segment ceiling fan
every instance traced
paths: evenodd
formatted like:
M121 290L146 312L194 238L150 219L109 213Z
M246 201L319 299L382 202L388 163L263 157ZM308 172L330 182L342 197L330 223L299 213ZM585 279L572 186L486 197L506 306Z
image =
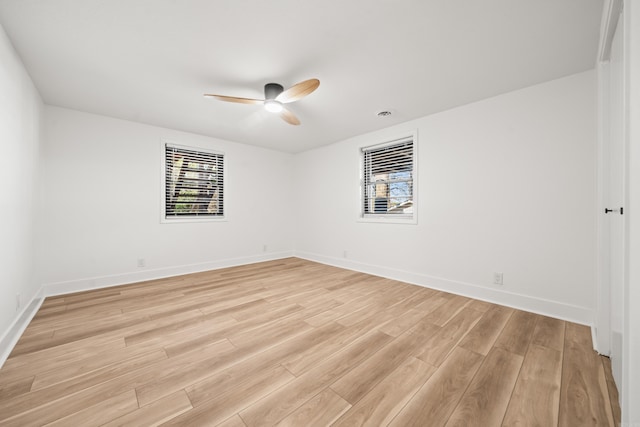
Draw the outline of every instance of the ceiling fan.
M281 118L291 125L299 125L300 121L292 112L285 108L283 104L294 102L308 95L317 89L320 83L318 79L309 79L294 85L285 91L282 85L275 83L269 83L264 86L265 99L257 99L236 97L212 94L204 94L205 97L212 97L222 101L247 104L262 104L267 111L274 113L279 113Z

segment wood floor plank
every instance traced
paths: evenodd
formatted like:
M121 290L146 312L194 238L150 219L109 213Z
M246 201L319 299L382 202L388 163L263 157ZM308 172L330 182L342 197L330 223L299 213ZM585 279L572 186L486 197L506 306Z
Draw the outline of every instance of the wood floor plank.
M323 302L326 302L326 296L330 292L326 290L321 288L311 288L301 289L298 285L296 291L288 291L286 294L280 295L277 297L266 297L265 300L271 303L276 302L283 302L300 304L301 302L313 304L313 302L317 300L318 297L325 297Z
M369 332L378 329L391 319L384 314L383 315L370 317L354 325L347 327L331 336L324 341L313 345L283 359L282 363L289 371L298 376L318 365L327 358L340 351Z
M126 392L120 392L102 399L92 396L87 398L73 399L73 395L62 398L63 404L56 404L60 401L51 401L32 409L28 409L14 416L2 420L1 425L10 427L37 426L52 424L59 420L59 425L86 425L81 422L91 418L99 420L99 425L109 421L114 418L138 408L133 389Z
M264 326L251 330L228 335L229 341L237 347L260 346L267 346L273 343L287 338L294 335L302 333L311 329L311 326L302 321L292 322L285 319L285 321L279 322L273 322Z
M53 348L40 351L35 353L25 354L8 359L0 371L0 379L4 381L11 378L14 379L25 377L24 371L26 370L33 375L55 369L75 363L87 357L97 357L105 351L124 348L125 346L124 338L111 336L103 337L91 337L84 340Z
M218 398L226 386L232 387L237 383L249 381L246 377L259 377L262 372L281 365L283 360L292 355L297 354L304 349L312 348L323 342L330 336L344 328L343 326L335 323L303 333L295 339L283 342L258 353L253 357L245 359L221 371L215 372L186 388L193 406L200 406L204 403Z
M80 426L87 427L96 426L101 426L110 421L123 415L131 412L138 408L138 405L134 390L130 390L121 394L105 400L94 405L45 425L52 427L71 426Z
M552 318L545 316L540 316L533 333L531 344L545 347L562 352L564 347L565 322L561 320Z
M481 318L478 322L464 338L461 342L460 346L484 355L487 355L489 351L493 346L496 340L504 328L507 322L513 313L513 310L502 306L495 306L485 311Z
M425 288L421 288L411 287L410 290L411 293L405 298L397 303L390 306L390 308L403 310L404 311L406 310L417 309L418 306L426 301L437 293L437 292L431 289Z
M387 425L397 414L434 372L437 368L411 356L403 362L350 409L334 424L338 426L350 426L354 425L371 426Z
M51 313L47 316L41 316L32 320L27 329L28 330L35 333L42 332L48 332L52 334L56 330L68 326L70 322L82 322L95 321L98 315L100 319L107 320L124 314L120 308L103 308L99 306L97 307L91 307L86 309L82 312L72 312L68 311Z
M239 360L243 360L256 352L256 349L237 349L231 345L223 350L211 357L204 358L196 362L189 363L188 370L179 365L167 369L163 371L159 371L157 376L136 387L137 396L141 406L146 405L162 397L184 388L209 376L216 372L234 364Z
M425 426L436 427L445 425L484 359L481 355L457 346L441 366L413 396L408 403L393 420L389 425L394 427L415 426Z
M213 388L209 390L213 396L207 400L199 399L194 407L164 424L166 426L211 426L222 422L263 397L292 381L295 377L284 368L280 366L269 368L264 368L257 371L253 371L248 375L239 375L236 371L230 375L216 376L218 383L208 382Z
M37 312L32 319L32 322L35 322L37 318L37 320L41 320L49 314L54 314L66 311L65 310L66 308L63 299L60 304L54 305L45 306L45 303L42 304Z
M351 404L355 404L359 400L406 360L420 343L426 341L440 330L437 326L425 321L411 331L394 340L374 355L362 363L331 385L332 389Z
M443 326L447 323L467 305L472 301L468 298L459 296L453 296L425 317L426 320L438 326Z
M475 325L482 317L483 313L468 308L464 308L444 326L424 343L415 354L416 357L436 367L441 365L448 355L453 349Z
M504 426L558 426L559 397L561 384L562 358L562 352L553 349L532 344L526 354L522 368L514 389L503 423Z
M483 427L490 426L499 426L503 419L516 381L523 361L523 357L500 348L494 348L489 352L468 388L463 395L460 401L445 426Z
M334 355L318 366L293 380L288 387L282 388L270 394L241 412L240 416L248 427L269 424L275 424L291 413L326 387L391 341L392 337L380 332L374 331Z
M540 316L532 313L516 310L509 319L502 332L496 341L495 346L519 355L524 356L531 340L537 320Z
M114 296L115 297L119 296L122 288L115 286L117 287L112 287L87 291L82 291L58 296L50 297L53 300L59 299L63 300L66 305L85 301L94 301L101 298L110 297ZM144 282L139 285L143 286Z
M108 305L112 302L121 300L122 298L120 291L116 289L112 290L108 290L99 290L67 296L64 299L68 311L77 308L98 305L104 306Z
M373 316L382 309L382 302L377 304L370 304L363 307L357 310L343 316L336 320L339 323L345 326L350 326L358 323L363 320L364 320Z
M228 330L232 329L238 325L238 321L231 317L224 316L220 318L208 319L206 315L201 318L196 318L183 322L179 325L167 325L165 330L161 332L164 327L157 328L132 335L125 336L125 342L127 347L135 347L151 345L162 346L175 346L205 334L213 334L222 330Z
M302 310L302 307L294 304L284 307L280 307L250 318L246 320L222 329L213 331L207 331L203 334L199 334L187 340L168 345L164 347L169 357L175 357L192 351L205 345L219 341L226 338L228 336L249 330L255 330L276 319L276 320L291 314Z
M235 416L231 417L223 422L217 425L217 427L246 427L246 425L242 420L240 416L236 414Z
M308 401L278 423L277 427L319 426L326 426L333 425L334 422L352 406L329 388L325 388L324 390Z
M42 309L47 309L53 307L64 306L65 304L64 295L60 295L62 296L51 296L45 297L45 298L41 306Z
M400 314L396 315L394 319L379 328L380 331L394 337L397 337L415 325L426 316L424 312L416 309L409 309ZM395 310L398 308L392 308L391 309Z
M100 357L91 356L83 359L78 359L73 363L58 367L45 372L36 374L31 390L33 391L41 389L91 373L103 369L109 369L110 366L120 363L126 363L131 360L140 357L146 361L157 360L167 359L166 353L154 345L139 345L135 346L122 348L117 348L112 351L105 351L100 354Z
M416 306L415 309L423 311L427 313L431 313L446 303L450 299L444 297L442 292L435 292L424 301Z
M12 398L0 400L0 420L18 415L22 412L38 409L46 410L47 405L59 399L63 399L110 380L148 366L154 362L166 360L166 354L161 350L155 350L124 360L47 387L16 396ZM92 401L92 397L88 396L87 400Z
M565 330L564 357L562 375L562 385L560 399L559 426L566 427L577 425L586 426L614 426L613 416L609 402L604 369L598 355L592 348L590 327L567 323Z
M0 415L17 419L17 421L42 418L51 421L76 412L103 400L120 394L123 390L134 389L150 383L164 375L175 376L175 371L189 372L187 368L193 363L219 358L226 351L235 350L228 341L220 341L186 354L179 358L161 360L150 363L136 359L135 363L120 364L110 367L111 371L101 370L96 373L91 373L33 392L26 396L19 396L15 399L0 402ZM172 390L162 396L171 394Z
M179 319L180 320L202 316L202 312L195 311L180 313L158 319L152 320L147 319L136 316L130 316L122 315L122 320L118 320L108 323L103 323L98 321L70 326L64 329L56 330L54 336L49 340L35 342L14 348L11 357L15 357L20 355L58 347L80 341L84 339L109 333L113 336L122 335L128 335L151 328L174 322Z
M12 380L0 380L0 396L2 396L2 399L8 399L20 395L27 393L31 390L33 382L35 378L34 376L29 376L25 377Z
M105 424L104 427L149 426L147 427L157 426L176 417L192 408L191 402L183 389L177 392L160 399L146 406L136 409Z
M206 328L211 325L217 325L223 323L235 324L238 321L226 314L221 314L215 313L215 316L205 315L191 317L181 320L177 320L164 324L148 328L142 331L130 334L125 336L125 341L127 346L132 345L176 332L190 329L196 327L201 327ZM252 308L259 304L252 303L250 306Z
M467 307L468 307L477 311L486 312L490 309L494 307L495 307L495 305L485 301L476 300L472 300Z
M170 372L162 372L162 375L136 388L138 398L141 405L145 405L171 392L187 387L192 384L205 380L213 375L254 355L262 355L265 349L273 347L279 343L312 330L309 326L302 323L288 324L288 329L268 337L270 339L257 341L250 346L245 346L241 348L233 348L221 353L214 357L205 359L198 363L190 363L188 371L177 369Z
M344 312L334 309L330 309L305 319L306 323L312 326L317 327L324 325L330 322L336 321L339 318L344 316ZM342 307L345 303L340 303Z
M206 315L212 315L216 316L225 315L230 315L237 319L241 319L248 314L256 312L255 308L263 307L269 304L263 297L260 290L251 289L247 289L240 292L235 292L231 298L220 298L220 295L214 294L206 295L210 298L206 303L202 302L198 304L198 308ZM203 295L199 295L197 299L202 300Z
M47 328L46 330L41 330L39 331L34 328L30 324L23 333L21 337L21 341L25 341L29 342L33 340L48 339L52 338L56 329Z
M594 353L588 327L387 279L295 258L287 258L46 298L0 371L0 425L143 425L219 425L230 427L265 425L373 425L414 426L471 425L549 425L612 425L620 419L616 388L607 359Z
M233 308L235 304L249 303L261 299L260 289L244 290L237 290L231 295L223 294L216 292L211 292L204 294L193 295L186 292L184 297L178 297L172 296L165 301L157 301L157 305L151 304L146 305L139 304L121 308L123 312L132 315L145 316L151 319L168 316L175 314L196 310L200 311L204 315L208 315L215 316L225 314L224 310Z

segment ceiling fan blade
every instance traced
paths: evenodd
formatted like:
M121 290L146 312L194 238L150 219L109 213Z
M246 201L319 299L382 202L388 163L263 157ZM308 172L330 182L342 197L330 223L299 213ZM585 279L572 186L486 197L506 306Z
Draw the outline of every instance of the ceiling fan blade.
M286 90L276 97L276 100L283 103L288 103L296 101L308 95L317 89L320 83L318 79L311 79L298 83Z
M285 108L283 108L280 114L280 117L288 123L292 125L299 125L300 123L299 119L291 112Z
M245 98L227 96L211 94L204 94L205 97L212 97L222 101L238 103L249 104L263 104L264 100Z

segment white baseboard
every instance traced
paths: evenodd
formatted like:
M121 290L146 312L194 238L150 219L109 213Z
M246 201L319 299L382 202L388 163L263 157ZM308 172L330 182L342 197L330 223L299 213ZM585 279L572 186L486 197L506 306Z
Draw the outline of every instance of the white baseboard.
M98 289L150 280L158 279L187 274L255 263L280 259L294 256L292 251L283 251L285 252L269 253L207 262L187 265L167 267L158 269L144 270L100 277L95 277L69 281L53 283L43 285L44 297Z
M351 260L332 257L301 251L296 251L294 256L312 261L401 281L472 298L548 316L585 325L592 326L594 313L591 309L525 295L488 288L479 285L440 278L418 273L358 262Z
M591 328L592 344L595 351L599 354L605 356L609 356L609 354L603 354L598 347L597 334L597 330L595 325L594 324Z
M37 312L44 300L43 291L42 286L38 291L23 309L10 326L5 332L0 339L0 368L2 367L24 331Z

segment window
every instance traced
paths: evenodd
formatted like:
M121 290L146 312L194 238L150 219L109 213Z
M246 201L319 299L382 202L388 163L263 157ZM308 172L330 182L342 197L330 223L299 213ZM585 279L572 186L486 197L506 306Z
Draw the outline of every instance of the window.
M416 208L414 179L416 170L415 135L392 141L387 143L361 148L362 168L362 218L389 220L401 220L401 222L414 222Z
M164 143L164 219L168 222L183 219L208 219L224 217L224 154L197 148L186 147Z

